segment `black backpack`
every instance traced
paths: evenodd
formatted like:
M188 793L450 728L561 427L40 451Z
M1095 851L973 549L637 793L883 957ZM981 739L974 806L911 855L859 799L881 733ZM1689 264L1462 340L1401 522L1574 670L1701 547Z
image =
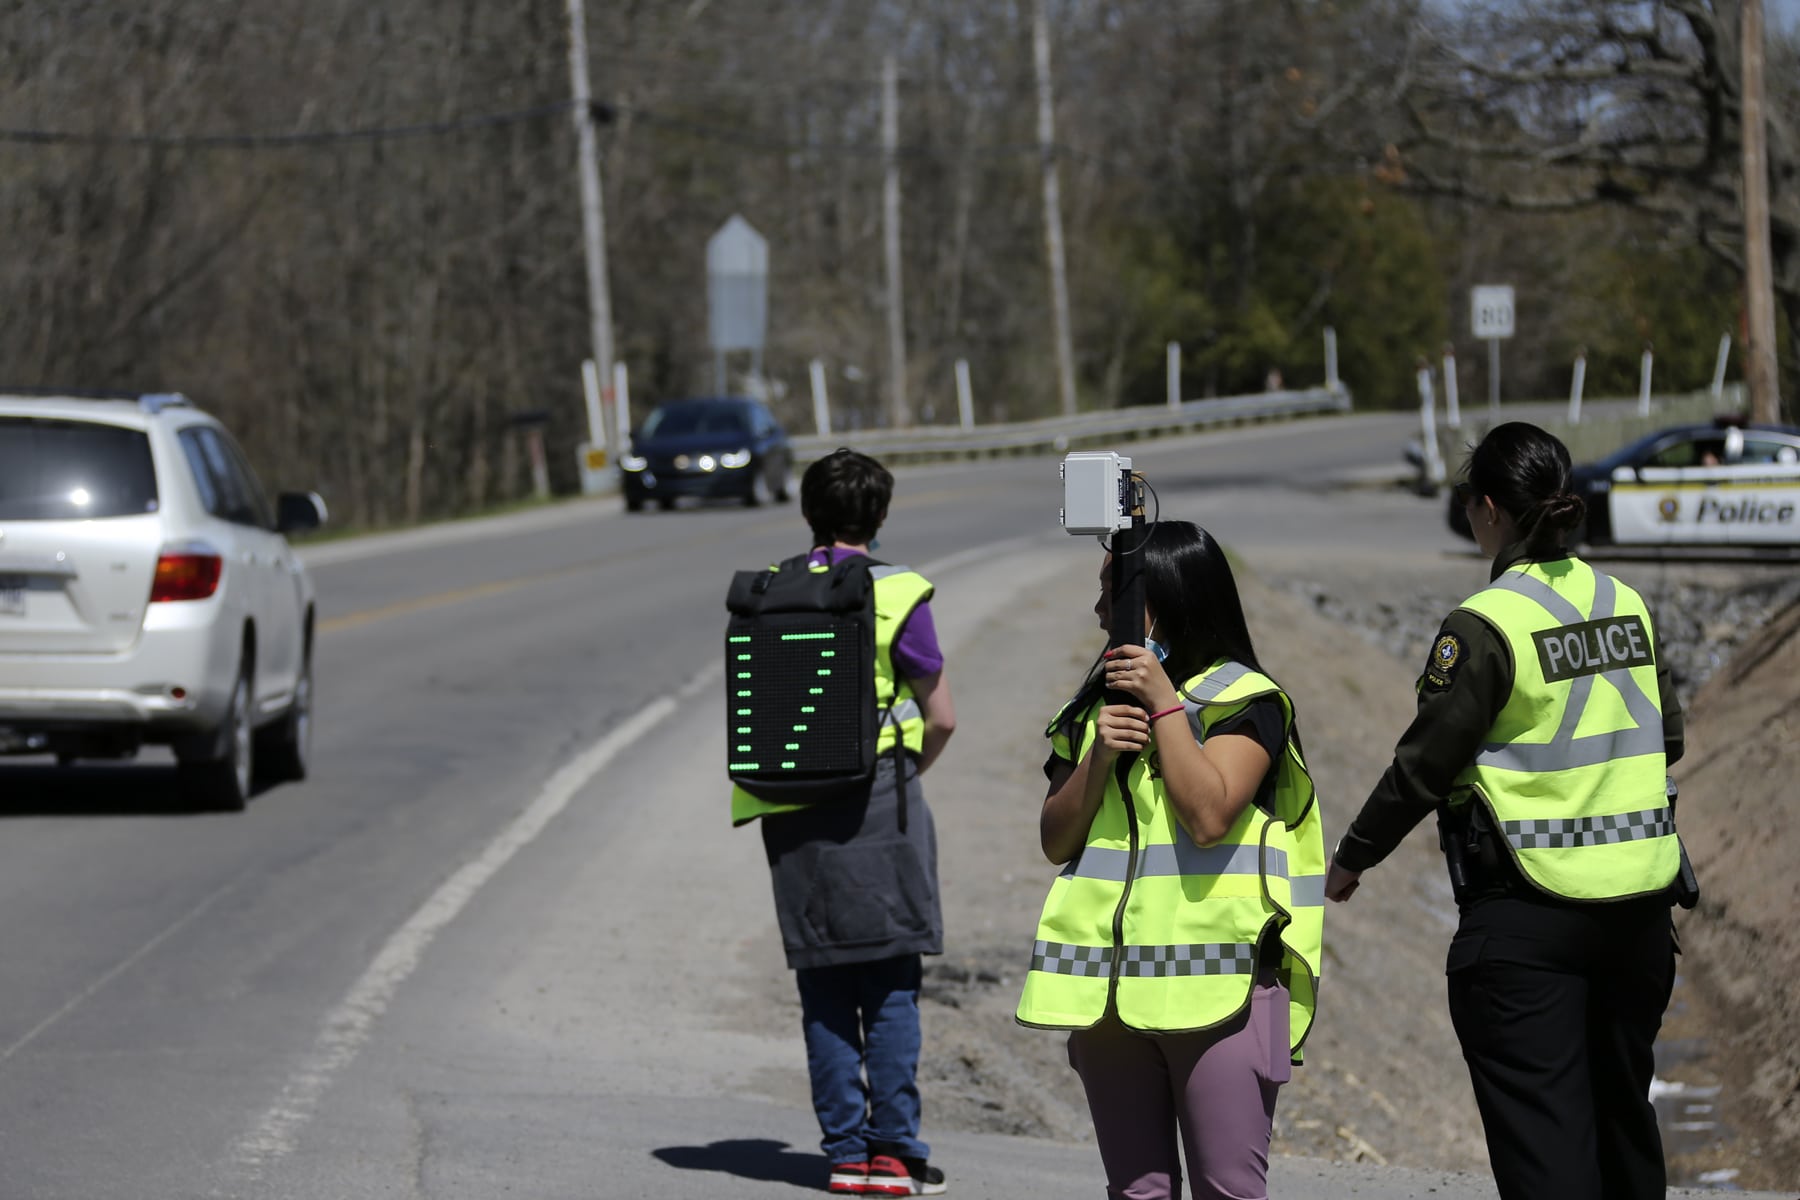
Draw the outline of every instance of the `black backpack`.
M823 570L809 569L809 555L796 556L764 570L735 572L727 599L729 615L725 643L725 683L728 774L733 782L761 800L777 803L809 803L866 794L874 775L880 720L875 697L875 624L873 567L885 565L856 553Z

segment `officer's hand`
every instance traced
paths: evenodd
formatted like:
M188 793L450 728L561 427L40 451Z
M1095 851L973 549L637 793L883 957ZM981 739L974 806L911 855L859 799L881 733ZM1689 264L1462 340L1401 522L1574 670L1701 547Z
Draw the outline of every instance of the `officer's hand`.
M1099 746L1109 759L1120 753L1138 752L1143 750L1149 741L1149 725L1145 711L1133 705L1105 705L1097 716L1097 738Z
M1131 695L1139 700L1146 712L1155 712L1182 703L1162 663L1144 646L1128 644L1108 650L1104 671L1106 687Z
M1361 872L1348 870L1339 866L1334 859L1329 866L1325 886L1325 897L1336 902L1347 901L1358 887Z

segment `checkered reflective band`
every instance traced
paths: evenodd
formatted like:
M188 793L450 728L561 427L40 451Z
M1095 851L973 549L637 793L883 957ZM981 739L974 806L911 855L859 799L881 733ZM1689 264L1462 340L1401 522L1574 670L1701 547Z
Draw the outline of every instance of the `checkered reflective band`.
M1072 946L1060 941L1039 941L1031 944L1031 971L1036 972L1048 972L1052 975L1084 975L1090 979L1102 979L1112 963L1112 946Z
M1073 945L1039 940L1034 943L1031 969L1050 973L1088 977L1106 977L1114 951L1111 947Z
M1619 843L1674 835L1675 829L1671 809L1666 806L1648 810L1577 819L1544 819L1503 821L1500 826L1514 849L1562 849Z
M1238 943L1151 946L1127 946L1123 948L1121 975L1135 977L1172 977L1206 975L1234 975L1252 973L1255 969L1256 949L1254 945Z

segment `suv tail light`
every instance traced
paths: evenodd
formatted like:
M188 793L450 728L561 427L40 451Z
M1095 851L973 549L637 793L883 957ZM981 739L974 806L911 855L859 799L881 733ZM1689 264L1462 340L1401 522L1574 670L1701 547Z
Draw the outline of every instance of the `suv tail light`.
M150 603L177 601L203 600L212 596L217 589L222 573L223 557L209 548L189 547L175 547L163 550L157 562L150 597Z

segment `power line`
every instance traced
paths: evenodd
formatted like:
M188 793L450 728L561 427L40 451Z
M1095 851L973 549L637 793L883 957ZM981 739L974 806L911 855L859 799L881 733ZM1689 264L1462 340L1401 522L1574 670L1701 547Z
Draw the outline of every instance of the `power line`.
M339 144L425 138L537 121L570 113L579 103L571 97L514 110L467 115L442 121L287 133L137 133L0 127L0 144L60 145L102 148L144 148L241 151L327 147ZM646 107L593 100L595 124L607 125L624 113L645 124L752 152L813 155L848 158L878 158L886 152L879 142L805 140L768 134L745 125L666 114ZM946 157L998 159L1040 154L1042 149L1036 142L998 142L975 145L900 143L892 151L898 158ZM1128 170L1105 156L1057 142L1053 153Z
M576 101L567 99L511 111L472 115L427 123L304 132L274 133L179 134L99 132L6 128L0 128L0 141L18 144L197 149L271 149L427 137L533 121L571 111ZM603 119L610 118L610 108Z

